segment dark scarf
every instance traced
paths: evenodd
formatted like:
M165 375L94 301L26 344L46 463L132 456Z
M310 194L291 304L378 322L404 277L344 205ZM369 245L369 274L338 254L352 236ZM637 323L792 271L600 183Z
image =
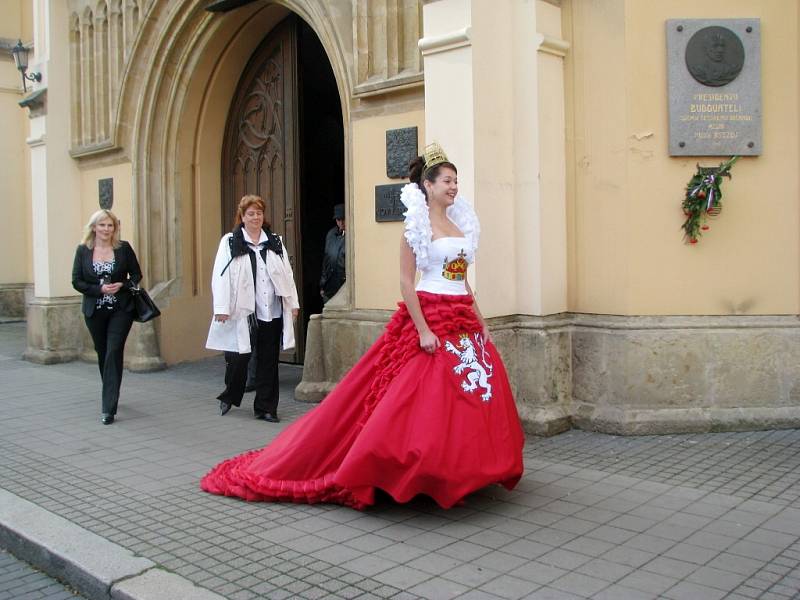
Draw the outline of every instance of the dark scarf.
M224 274L230 263L234 258L248 254L250 252L250 248L244 238L244 225L240 224L234 228L232 235L229 239L229 245L231 254L231 258L225 266L220 274ZM266 245L261 247L262 259L266 260L266 251L270 250L274 252L279 256L283 256L283 249L281 241L278 235L274 233L268 228L264 226L263 230L267 237Z
M254 252L250 252L250 247L244 238L244 225L240 224L234 228L232 235L229 239L229 245L231 254L231 258L222 270L220 276L225 272L234 258L245 255L249 255L253 277L254 285L256 281L256 260ZM282 256L283 250L279 236L275 234L268 228L264 226L263 230L267 237L266 243L262 245L258 244L262 258L265 262L267 250L275 252L278 256ZM257 331L258 323L255 312L248 315L248 325L251 335Z

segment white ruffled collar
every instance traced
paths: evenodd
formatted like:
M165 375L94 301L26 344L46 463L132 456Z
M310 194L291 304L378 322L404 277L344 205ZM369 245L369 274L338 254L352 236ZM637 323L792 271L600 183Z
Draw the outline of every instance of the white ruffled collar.
M407 208L405 214L405 229L404 236L415 255L417 268L423 271L428 265L428 251L432 238L432 231L430 223L429 210L424 194L416 183L409 183L402 188L400 200ZM477 248L480 228L476 214L470 204L461 196L457 196L454 204L447 208L446 214L461 231L467 240L468 252L470 263L473 258Z

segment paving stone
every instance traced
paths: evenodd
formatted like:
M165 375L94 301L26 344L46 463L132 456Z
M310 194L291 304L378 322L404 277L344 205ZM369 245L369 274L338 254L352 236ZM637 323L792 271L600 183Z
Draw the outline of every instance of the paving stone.
M670 577L653 573L648 573L641 571L632 573L622 578L618 583L619 585L632 588L655 595L661 594L675 585L678 581L677 579Z
M713 567L704 566L699 568L686 578L688 581L710 587L713 587L728 592L732 591L748 578L742 574L736 574L726 570L717 569Z
M663 553L676 544L675 541L660 537L647 534L640 534L624 542L626 546L635 548L656 554Z
M660 556L643 565L642 569L646 571L652 572L678 579L683 579L691 573L698 569L698 565L694 563L682 561L664 556Z
M609 586L609 582L580 573L573 572L564 575L548 584L549 587L564 591L583 597L589 597L601 591Z
M604 525L595 529L588 534L588 536L594 538L614 544L620 544L628 540L636 535L636 533L632 531L608 525Z
M765 544L761 544L754 542L740 541L727 548L727 552L738 555L766 562L776 557L781 551L777 548Z
M518 556L527 559L535 558L545 554L553 550L553 546L526 539L521 539L507 545L503 548L503 552Z
M616 584L610 586L591 597L594 600L653 600L653 596L651 593Z
M501 575L501 576L483 585L479 589L496 595L502 598L513 599L526 597L541 586L539 584L508 575Z
M562 549L568 550L595 557L601 556L616 547L613 544L599 540L587 537L580 537L572 540L561 546Z
M410 588L410 592L417 595L421 598L432 600L446 600L457 597L462 599L468 597L463 594L469 591L469 587L447 579L436 577L423 582ZM489 599L497 597L495 596L484 596ZM472 597L477 599L479 597L474 595Z
M573 570L591 560L591 557L564 549L557 549L538 557L537 561L546 564L569 570Z
M584 597L575 595L571 593L550 587L546 586L538 589L525 597L528 599L537 600L579 600Z
M697 584L692 582L682 581L670 589L663 593L663 596L672 600L718 600L727 597L727 592L718 589Z
M477 587L499 576L501 572L475 565L462 565L442 574L443 577L470 587Z
M665 556L698 564L703 565L707 563L717 556L720 552L716 550L693 545L686 543L681 543L672 547L669 551L665 553Z
M588 562L577 568L576 571L608 582L616 582L632 572L634 568L623 564L612 562L603 558L599 558Z
M543 585L547 584L568 573L568 571L557 566L543 563L536 561L532 561L513 570L508 574L522 579Z

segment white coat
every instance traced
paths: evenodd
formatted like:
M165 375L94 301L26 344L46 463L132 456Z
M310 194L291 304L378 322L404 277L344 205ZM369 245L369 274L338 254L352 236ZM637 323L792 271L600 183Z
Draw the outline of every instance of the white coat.
M229 232L221 239L213 268L212 279L213 314L229 314L229 319L222 323L212 319L206 344L207 349L245 353L251 352L248 316L255 312L255 287L250 259L246 254L231 259L229 238L233 235ZM266 266L268 275L274 287L276 295L281 298L283 324L282 337L282 349L286 350L295 347L292 309L299 309L299 301L292 270L285 250L282 257L271 251L267 251Z

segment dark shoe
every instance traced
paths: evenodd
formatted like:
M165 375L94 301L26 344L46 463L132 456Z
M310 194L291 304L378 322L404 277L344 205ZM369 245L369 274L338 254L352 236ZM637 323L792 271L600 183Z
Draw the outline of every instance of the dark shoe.
M219 407L220 411L220 416L223 416L228 413L232 406L231 404L223 401L220 401Z
M256 386L254 384L248 383L245 388L245 393L251 392L256 390Z
M114 421L114 415L108 414L103 414L101 420L101 422L105 425L109 425L113 423Z
M279 423L280 419L275 415L268 413L257 413L255 417L257 419L262 420L273 423Z

